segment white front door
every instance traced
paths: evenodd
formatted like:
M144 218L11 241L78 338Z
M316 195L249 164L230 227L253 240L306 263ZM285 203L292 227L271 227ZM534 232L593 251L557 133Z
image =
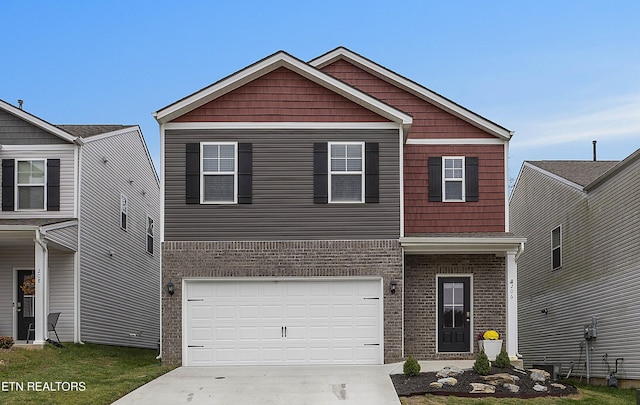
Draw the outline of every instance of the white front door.
M343 279L310 281L306 280L282 280L256 281L190 280L185 282L185 303L184 312L185 326L183 340L183 364L189 366L202 366L230 364L382 364L382 340L381 319L382 297L380 280Z

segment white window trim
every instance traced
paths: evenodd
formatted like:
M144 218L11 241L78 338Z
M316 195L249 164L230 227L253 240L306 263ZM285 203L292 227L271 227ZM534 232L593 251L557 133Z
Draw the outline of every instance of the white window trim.
M121 193L120 204L119 218L120 228L125 231L127 231L129 220L128 210L129 204L128 197L123 193ZM126 222L125 226L123 226L122 215L124 213L126 217ZM125 203L123 210L123 199Z
M24 211L39 212L47 210L47 158L31 158L27 159L15 159L14 188L14 203L15 211ZM19 184L18 178L19 170L19 162L33 162L35 161L42 161L44 165L44 169L43 184ZM43 187L43 208L20 208L19 203L19 188L22 187L33 187L31 186Z
M237 204L238 192L238 142L200 142L200 204ZM234 145L234 172L204 172L204 146L214 145L218 146L227 145ZM233 183L234 187L233 196L233 201L205 201L204 182L204 177L209 175L233 175L234 179Z
M334 204L360 204L365 202L365 142L328 142L328 202ZM357 145L361 146L362 165L360 171L341 172L333 172L331 168L331 150L333 145ZM333 201L331 192L332 188L332 178L333 174L340 175L354 175L352 176L360 175L361 179L361 197L359 201Z
M552 229L550 237L551 237L551 264L552 270L556 270L561 269L563 264L562 255L562 238L563 234L562 225L560 225ZM554 251L558 248L560 253L559 258L559 265L554 267L553 259ZM556 229L559 231L559 242L558 246L554 247L553 242L553 234Z
M155 221L151 216L147 215L146 218L145 243L145 249L148 254L153 255L155 251L154 245L155 243ZM153 251L154 252L149 252L149 245L148 241L149 235L151 238L151 244ZM151 235L149 232L149 221L152 221L153 225L152 231Z
M466 200L465 190L466 186L465 156L443 156L441 166L442 164L442 202L465 202ZM460 159L462 162L462 176L461 180L448 180L444 177L446 172L445 161L445 160L449 159ZM461 194L462 198L460 199L446 199L446 185L447 181L452 182L460 182L462 186Z

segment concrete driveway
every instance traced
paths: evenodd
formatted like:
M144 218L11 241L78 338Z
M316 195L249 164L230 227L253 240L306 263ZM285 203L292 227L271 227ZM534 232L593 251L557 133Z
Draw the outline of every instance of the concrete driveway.
M148 383L115 402L114 405L153 404L187 404L192 405L205 404L244 405L288 404L304 405L335 404L400 405L399 400L388 374L399 366L391 365L357 366L245 366L223 367L180 367Z

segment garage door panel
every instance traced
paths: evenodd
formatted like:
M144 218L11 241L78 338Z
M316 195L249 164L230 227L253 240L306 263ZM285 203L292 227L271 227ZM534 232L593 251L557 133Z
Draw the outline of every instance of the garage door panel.
M185 306L187 325L183 336L186 345L202 346L194 348L187 347L186 365L249 364L379 364L381 360L380 346L365 346L381 344L380 309L380 282L375 280L269 281L236 281L187 282L185 292L187 302Z

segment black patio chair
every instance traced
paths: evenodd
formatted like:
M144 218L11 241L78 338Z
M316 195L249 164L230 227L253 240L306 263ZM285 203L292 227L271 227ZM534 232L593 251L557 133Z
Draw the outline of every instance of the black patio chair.
M47 320L47 327L49 332L53 331L58 339L57 342L60 342L59 336L57 334L56 327L59 317L61 313L57 312L55 313L49 313ZM27 343L29 343L29 339L31 332L35 332L35 323L30 323L28 327L27 338Z

